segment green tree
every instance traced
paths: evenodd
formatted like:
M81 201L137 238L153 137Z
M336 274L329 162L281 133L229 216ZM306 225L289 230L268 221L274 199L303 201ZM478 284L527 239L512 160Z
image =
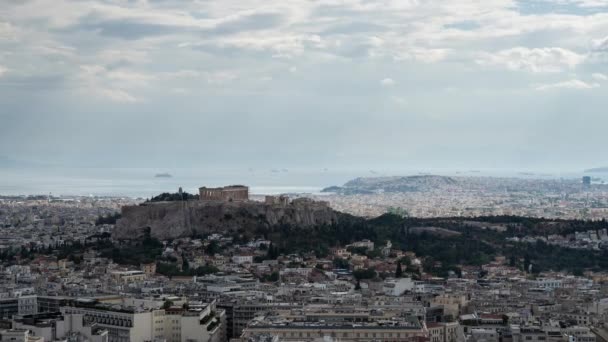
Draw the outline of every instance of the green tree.
M163 304L162 308L165 310L169 309L170 308L171 308L174 303L170 300L166 300Z
M516 259L515 255L511 255L509 261L509 266L511 267L515 267L516 265Z
M403 277L403 273L402 266L400 261L398 261L395 273L395 278L401 278Z
M206 253L207 254L212 256L222 251L221 250L221 249L218 242L216 240L212 240L207 246L205 251Z
M353 272L353 276L358 280L365 279L372 279L376 277L376 272L374 268L368 268L370 269L365 269L357 270Z

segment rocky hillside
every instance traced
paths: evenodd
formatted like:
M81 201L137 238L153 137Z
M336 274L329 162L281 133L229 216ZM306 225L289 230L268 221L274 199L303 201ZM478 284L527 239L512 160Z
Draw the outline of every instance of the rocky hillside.
M174 238L187 237L199 234L218 232L234 231L238 229L255 229L259 227L269 227L286 224L304 228L336 222L339 214L331 209L325 202L317 202L306 199L298 199L287 205L269 205L258 202L207 202L195 200L187 201L147 203L136 206L127 206L122 208L122 219L118 220L113 232L113 238L127 240L141 238L149 227L151 236L161 240Z

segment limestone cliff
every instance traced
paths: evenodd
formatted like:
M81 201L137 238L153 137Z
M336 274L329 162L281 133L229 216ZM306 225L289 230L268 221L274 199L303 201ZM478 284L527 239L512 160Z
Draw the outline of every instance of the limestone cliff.
M113 237L117 239L137 239L142 237L145 231L149 228L152 236L162 240L173 238L186 237L198 234L232 231L239 229L254 229L261 226L271 227L281 224L287 224L304 228L336 222L338 214L334 211L324 202L316 202L305 199L297 199L286 205L272 205L253 201L241 202L199 201L198 200L169 202L148 203L136 206L127 206L122 208L122 218L118 220L113 232Z

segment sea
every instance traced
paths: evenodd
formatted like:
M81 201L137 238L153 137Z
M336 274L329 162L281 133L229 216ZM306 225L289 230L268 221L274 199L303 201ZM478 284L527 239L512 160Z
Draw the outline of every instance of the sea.
M608 173L598 173L586 174L582 171L565 171L545 170L539 171L495 169L432 169L412 168L376 170L370 169L329 169L325 168L289 169L285 168L274 169L232 168L221 169L213 168L184 168L168 169L146 168L94 168L37 167L33 168L0 168L0 196L41 195L66 196L96 196L146 198L165 192L177 192L180 187L187 192L196 194L201 186L211 187L238 184L249 185L251 194L319 194L324 187L339 185L358 177L404 176L429 174L451 176L494 177L512 177L538 179L580 179L584 175L592 176L595 182L602 182L608 179Z

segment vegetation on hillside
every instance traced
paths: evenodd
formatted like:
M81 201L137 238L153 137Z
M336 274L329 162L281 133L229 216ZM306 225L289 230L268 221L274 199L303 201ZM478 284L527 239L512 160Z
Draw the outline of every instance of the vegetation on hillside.
M157 202L178 201L195 200L199 199L199 195L191 194L190 194L186 192L181 192L183 193L163 193L153 197L147 200L146 202Z
M571 234L577 231L598 230L608 228L607 221L555 220L509 216L501 216L470 218L437 218L421 219L399 214L386 214L369 220L340 213L338 222L332 225L322 225L310 228L304 228L283 224L271 227L261 223L254 227L244 227L232 233L233 242L244 244L260 236L272 241L272 245L260 247L266 251L266 255L258 257L256 261L275 259L281 254L314 252L318 257L329 257L331 248L340 247L364 239L372 240L378 246L374 251L351 247L350 252L375 258L380 256L380 247L391 241L395 249L414 252L418 257L422 257L424 271L443 276L452 271L458 274L463 265L480 266L493 260L497 256L504 256L510 265L534 273L551 270L564 271L580 274L585 270L608 271L608 250L597 251L565 248L548 244L540 240L534 243L511 242L508 238L528 236L547 236L553 234ZM92 237L84 243L77 242L67 245L44 248L24 248L0 252L0 260L13 262L19 259L32 259L37 255L55 255L59 258L69 258L76 263L81 262L83 252L92 247L102 255L119 264L138 265L156 261L158 272L169 276L186 275L202 275L217 272L213 267L190 268L185 261L179 268L175 260L162 259L163 244L147 232L142 240L123 245L112 241L108 233ZM410 234L410 228L437 227L461 233L453 235L437 235L431 230ZM222 247L214 240L205 248L205 253L212 255L222 252ZM112 215L98 218L99 225L115 221L120 215ZM373 270L365 270L356 274L357 279L365 279L377 273ZM340 268L349 267L346 260L334 258L334 266ZM410 260L402 260L401 263L409 269ZM154 199L168 198L162 194Z

